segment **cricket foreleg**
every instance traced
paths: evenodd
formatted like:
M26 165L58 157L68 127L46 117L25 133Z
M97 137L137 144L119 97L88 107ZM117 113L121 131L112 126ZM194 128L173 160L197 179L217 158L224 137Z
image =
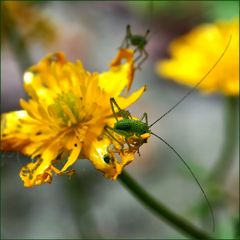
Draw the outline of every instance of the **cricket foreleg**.
M117 139L112 135L111 131L115 131L114 132L116 131L112 128L106 125L104 128L105 132L106 135L111 138L115 141L120 145L122 149L124 148L124 144L123 144Z

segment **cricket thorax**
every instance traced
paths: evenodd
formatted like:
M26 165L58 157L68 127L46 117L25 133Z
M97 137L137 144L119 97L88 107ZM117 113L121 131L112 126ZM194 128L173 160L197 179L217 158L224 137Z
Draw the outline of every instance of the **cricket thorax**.
M134 35L136 36L132 36L131 41L131 43L135 46L139 46L139 48L144 48L144 47L147 43L147 41L144 37L139 35Z
M115 123L114 128L114 129L118 130L127 131L127 132L136 134L141 135L145 133L149 133L150 132L148 127L147 124L138 120L128 119L122 119Z

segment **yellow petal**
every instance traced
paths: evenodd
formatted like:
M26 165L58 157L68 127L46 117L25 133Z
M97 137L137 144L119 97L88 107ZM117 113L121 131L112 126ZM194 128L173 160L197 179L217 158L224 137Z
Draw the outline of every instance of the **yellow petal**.
M70 167L72 164L76 163L75 162L78 158L81 151L82 146L83 145L79 143L77 144L76 144L71 153L70 156L69 156L67 161L61 170L61 172L63 172L67 170L69 166Z
M21 168L19 175L23 182L25 187L31 187L35 185L40 185L44 183L51 183L52 179L52 174L50 169L46 169L46 170L40 173L36 174L36 169L38 168L42 161L41 159L36 160L38 161L32 162Z
M25 133L32 132L33 129L31 127L27 128L23 128L21 122L21 120L28 119L29 117L26 111L22 110L18 111L17 111L1 114L1 150L4 151L19 151L23 153L26 146L31 143L31 141L27 135L28 134L22 134L23 132Z
M131 49L120 49L118 52L117 56L113 60L110 66L113 67L117 67L121 66L123 60L125 59L128 64L128 80L129 80L127 88L127 93L130 89L134 78L134 51Z
M210 24L203 24L195 28L187 34L173 41L170 45L170 50L171 58L169 59L160 61L156 66L156 70L160 75L178 82L192 87L210 70L220 57L227 45L231 36L231 41L229 46L221 60L214 68L204 81L197 88L206 93L219 92L226 95L236 96L239 95L239 19L235 19L231 21L223 21Z
M120 96L115 98L117 99L116 100L119 106L123 109L127 108L129 106L139 99L146 90L147 88L148 87L144 86L142 87L136 91L131 94L130 96L126 97L125 98Z
M133 51L128 49L120 49L116 59L113 60L110 70L108 72L104 72L99 75L99 86L104 90L111 96L118 96L127 85L127 90L129 90L131 86L133 79L134 72L133 67ZM122 59L126 59L126 63L121 63Z
M104 156L108 155L109 151L108 150L111 144L111 139L110 139L106 137L107 138L105 138L101 140L96 140L92 142L91 146L88 147L84 149L84 154L86 158L90 160L96 169L100 171L104 174L104 176L110 179L115 180L119 174L121 174L122 171L124 167L132 161L134 160L134 153L132 152L127 153L123 152L119 154L119 159L118 159L113 155L111 155L112 160L108 163L107 164L104 160Z

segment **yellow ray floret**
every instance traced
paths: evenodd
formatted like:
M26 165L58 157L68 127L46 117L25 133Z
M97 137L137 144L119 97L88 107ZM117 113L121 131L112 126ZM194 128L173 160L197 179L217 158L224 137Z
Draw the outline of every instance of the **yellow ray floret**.
M125 107L135 102L142 94L145 90L144 86L127 97L121 97L120 93L132 84L133 70L133 51L121 49L120 51L127 51L129 55L119 53L119 63L112 64L107 72L99 73L91 73L86 71L79 60L75 63L68 62L63 53L56 53L46 57L37 64L31 67L24 75L24 88L31 99L27 100L20 99L20 104L23 110L3 114L1 117L1 150L6 151L18 151L30 157L35 160L23 167L20 174L25 186L29 187L51 182L53 173L70 175L74 172L69 169L78 158L86 158L90 160L97 169L103 172L105 176L114 179L121 173L123 167L134 159L134 152L124 150L121 154L121 161L109 164L104 163L104 156L108 151L110 145L114 146L111 140L103 135L104 125L113 125L112 111L110 104L110 98L113 97ZM126 59L126 63L121 63L121 57Z
M213 92L219 92L226 95L235 96L239 95L239 19L235 19L229 22L218 22L215 24L206 24L198 26L186 35L173 41L170 46L171 59L160 61L157 65L157 72L161 75L186 85L193 86L206 74L220 56L227 44L231 36L230 46L224 56L207 78L198 88L203 91L208 93Z
M40 11L35 4L27 1L1 1L1 14L2 18L1 33L1 40L9 41L12 36L12 31L18 31L23 39L23 40L32 41L32 40L37 41L46 45L48 45L55 42L57 36L56 27L52 22L50 18L49 18Z

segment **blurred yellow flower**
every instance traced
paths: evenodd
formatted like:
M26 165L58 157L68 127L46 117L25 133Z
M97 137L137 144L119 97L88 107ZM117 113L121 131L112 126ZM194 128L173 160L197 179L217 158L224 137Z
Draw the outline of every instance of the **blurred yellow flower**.
M173 80L186 85L193 86L206 74L220 56L227 44L227 43L232 35L232 38L228 49L223 58L209 75L207 79L197 87L201 90L208 93L213 92L219 92L226 95L234 96L239 95L239 19L234 19L233 21L227 22L222 21L215 24L204 24L197 27L188 34L173 41L170 45L170 49L171 59L160 61L156 67L158 73L162 76L173 79Z
M50 20L45 17L35 8L34 3L27 2L21 1L3 1L1 4L1 10L2 22L1 35L4 41L5 39L7 42L9 37L13 37L12 34L12 28L16 27L22 37L28 40L37 40L44 44L48 44L54 41L56 37L56 32L53 25L52 25Z
M114 122L109 98L114 97L119 104L124 108L135 102L142 94L145 90L144 86L127 97L119 96L124 88L128 89L132 82L133 74L129 74L133 68L133 51L123 49L119 51L128 52L127 58L124 52L117 55L119 56L113 62L108 72L99 73L92 73L85 71L80 61L73 63L69 62L62 53L56 53L45 58L36 65L32 66L24 75L24 87L30 98L28 101L20 99L20 104L23 110L2 114L1 119L1 150L8 151L18 151L36 160L28 164L21 169L20 176L23 181L25 186L29 187L51 182L53 173L71 175L74 171L68 168L79 158L85 158L90 160L97 169L103 172L105 176L111 179L115 179L121 172L123 167L134 159L134 151L127 151L126 149L120 152L121 161L114 159L109 162L104 161L104 156L111 153L110 147L116 151L117 147L110 137L104 136L104 125L112 126ZM126 58L126 62L121 64L121 58Z

